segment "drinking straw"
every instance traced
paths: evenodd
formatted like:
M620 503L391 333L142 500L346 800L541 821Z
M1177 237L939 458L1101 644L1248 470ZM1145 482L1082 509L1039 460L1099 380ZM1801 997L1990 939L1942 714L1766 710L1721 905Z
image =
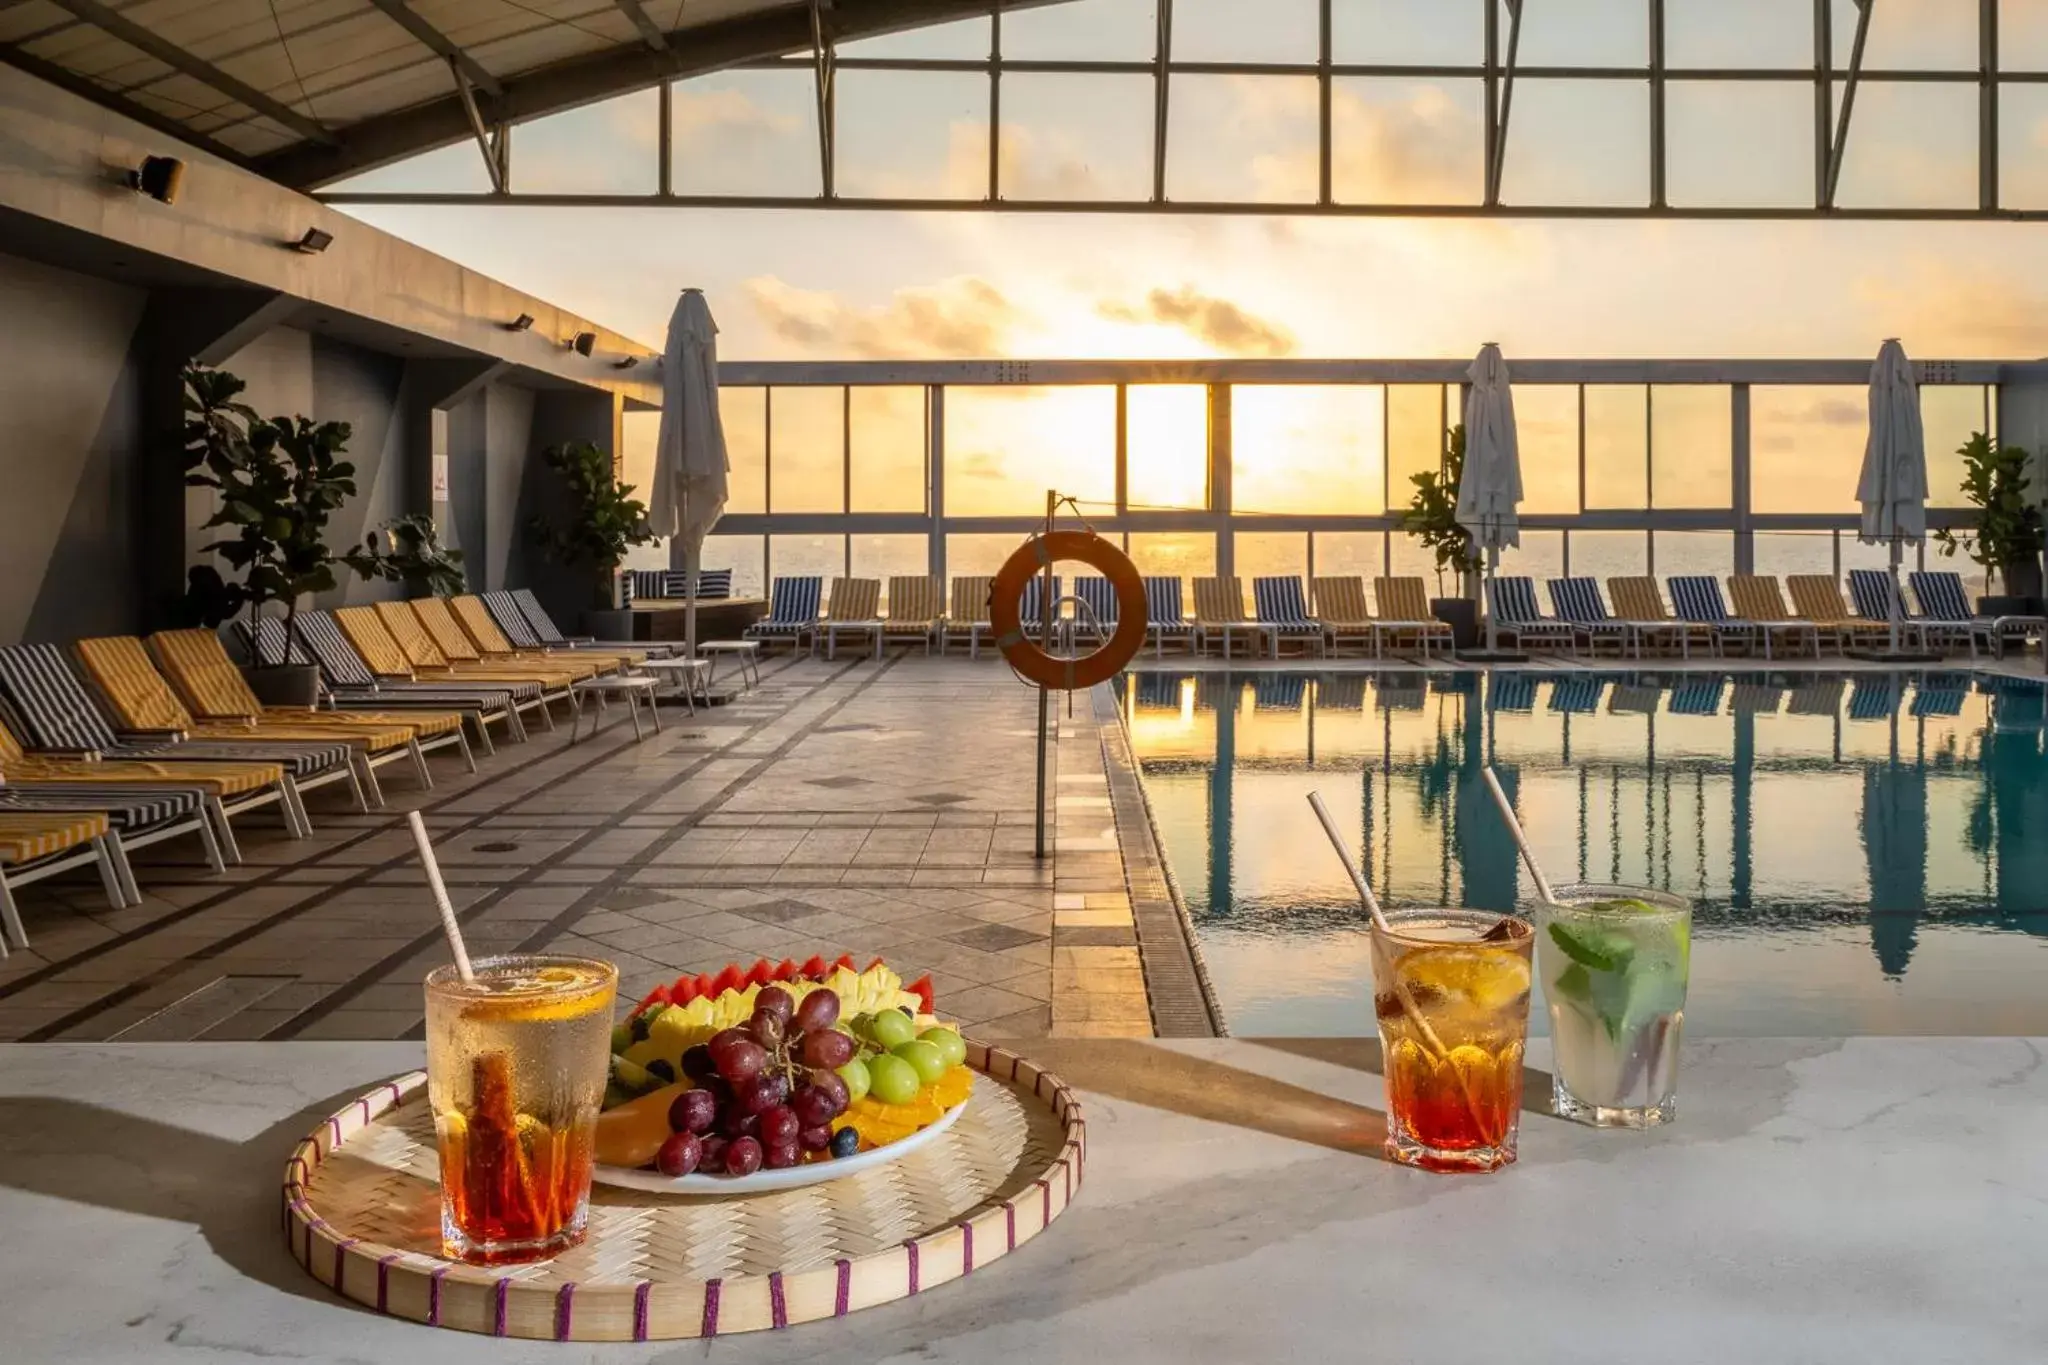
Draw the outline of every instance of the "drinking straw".
M465 984L474 984L475 976L459 926L422 818L417 811L408 811L407 818L428 882L435 899L444 930L448 938L459 974Z
M1542 870L1508 798L1492 767L1488 765L1483 770L1483 776L1504 821L1531 875L1543 904L1550 905L1555 903L1551 885Z

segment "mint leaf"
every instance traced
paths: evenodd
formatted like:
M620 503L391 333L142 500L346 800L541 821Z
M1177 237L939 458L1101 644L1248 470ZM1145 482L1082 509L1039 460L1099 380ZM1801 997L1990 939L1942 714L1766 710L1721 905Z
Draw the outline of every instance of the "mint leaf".
M1575 962L1568 967L1550 984L1549 992L1552 996L1589 1006L1592 1002L1592 986L1590 974L1584 966Z
M1554 943L1576 964L1600 972L1620 972L1625 970L1634 954L1634 944L1627 936L1588 927L1572 927L1556 921L1551 921L1548 931Z

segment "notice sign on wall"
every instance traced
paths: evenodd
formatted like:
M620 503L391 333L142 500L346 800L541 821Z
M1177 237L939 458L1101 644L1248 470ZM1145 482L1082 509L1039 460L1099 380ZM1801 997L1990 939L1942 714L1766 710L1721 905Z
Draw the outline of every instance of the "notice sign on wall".
M449 460L446 453L437 452L432 455L432 498L437 501L446 501L449 495Z

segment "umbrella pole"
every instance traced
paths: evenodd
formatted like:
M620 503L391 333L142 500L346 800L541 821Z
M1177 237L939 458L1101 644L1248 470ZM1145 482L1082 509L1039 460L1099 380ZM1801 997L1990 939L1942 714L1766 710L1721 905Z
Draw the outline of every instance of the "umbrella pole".
M1490 655L1497 650L1496 621L1493 605L1493 594L1483 593L1484 600L1481 605L1485 610L1487 626L1487 650ZM1490 586L1496 577L1500 550L1495 546L1488 549L1486 579Z
M1901 541L1895 530L1890 545L1890 578L1893 591L1890 595L1888 615L1890 627L1890 651L1894 656L1900 652L1901 614L1903 609L1899 575L1902 553Z
M685 621L685 659L695 659L697 655L697 611L698 577L701 561L701 543L687 536L684 548L684 568L686 576ZM687 498L682 509L685 516L678 520L680 525L687 525Z

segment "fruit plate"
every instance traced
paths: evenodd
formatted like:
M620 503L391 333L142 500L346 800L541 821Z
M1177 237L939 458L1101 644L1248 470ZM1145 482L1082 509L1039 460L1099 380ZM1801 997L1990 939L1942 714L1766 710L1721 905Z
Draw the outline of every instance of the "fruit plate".
M592 1176L597 1183L649 1192L691 1196L737 1196L797 1189L849 1176L896 1161L924 1147L953 1126L970 1101L963 1101L917 1132L899 1140L846 1157L771 1170L765 1168L747 1176L716 1175L697 1173L681 1177L667 1177L654 1170L597 1165Z

